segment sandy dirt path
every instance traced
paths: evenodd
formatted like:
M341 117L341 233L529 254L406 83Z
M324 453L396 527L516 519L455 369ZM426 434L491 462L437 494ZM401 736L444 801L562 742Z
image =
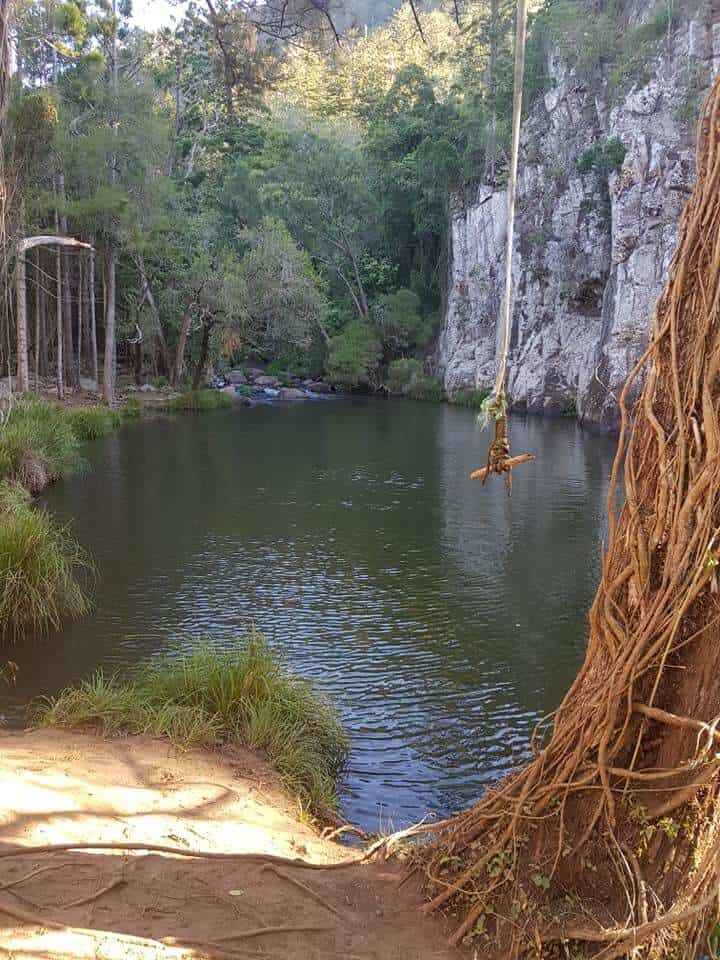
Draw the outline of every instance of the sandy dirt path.
M356 865L339 869L307 870L281 866L279 874L264 861L190 859L155 852L76 851L3 858L2 852L17 846L102 841L164 844L191 850L269 854L326 865L347 859L351 851L321 838L297 818L297 812L278 786L274 772L253 754L239 751L222 755L200 751L178 752L165 741L147 738L104 740L91 734L42 730L0 734L0 956L21 960L184 960L191 958L283 958L293 960L447 960L460 955L447 946L439 922L419 915L420 894L411 882L398 887L401 870L393 864ZM21 920L21 916L44 918L45 926ZM269 931L270 927L294 927L293 932Z

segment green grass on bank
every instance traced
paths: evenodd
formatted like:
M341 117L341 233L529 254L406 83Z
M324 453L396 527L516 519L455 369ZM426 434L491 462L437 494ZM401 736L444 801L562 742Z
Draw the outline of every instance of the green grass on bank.
M76 472L83 466L83 459L80 452L81 439L73 428L67 411L59 405L47 402L31 396L27 396L15 402L8 413L6 421L0 429L0 479L5 479L19 483L32 493L38 492L51 482Z
M96 727L106 735L122 733L165 735L178 746L217 746L233 742L265 753L289 789L318 816L336 806L336 782L345 764L349 744L332 705L307 682L288 671L259 634L252 633L231 653L217 653L204 645L179 660L167 660L144 669L125 681L97 673L90 679L62 691L58 696L36 702L33 719L44 725Z
M202 389L198 390L188 390L169 402L167 408L171 412L199 413L231 408L233 400L231 396L218 390Z
M461 406L480 411L483 403L489 395L489 391L480 389L474 389L469 388L459 391L450 401L456 405Z
M88 609L87 599L77 579L78 572L87 565L86 557L67 529L57 524L49 514L32 506L29 493L18 483L3 480L0 484L0 641L15 642L27 632L37 633L59 626L63 618L79 616Z
M119 426L122 420L121 413L111 408L105 406L95 405L96 406L80 407L68 409L65 414L72 430L80 441L91 441L111 432Z

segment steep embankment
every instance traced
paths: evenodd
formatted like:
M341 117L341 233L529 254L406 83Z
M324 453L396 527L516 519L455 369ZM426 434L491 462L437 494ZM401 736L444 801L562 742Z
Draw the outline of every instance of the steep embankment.
M618 424L617 394L628 373L645 346L651 315L674 247L676 224L694 179L694 118L702 93L720 67L720 4L715 0L690 0L682 4L669 36L661 40L649 71L621 94L609 76L596 86L583 79L581 70L563 58L550 56L551 89L533 105L523 127L514 276L515 297L508 388L514 407L540 413L576 412L581 421L609 431ZM470 205L454 204L447 303L437 360L450 395L467 386L489 387L495 375L506 222L506 192L481 185ZM628 3L628 36L641 29L650 4Z

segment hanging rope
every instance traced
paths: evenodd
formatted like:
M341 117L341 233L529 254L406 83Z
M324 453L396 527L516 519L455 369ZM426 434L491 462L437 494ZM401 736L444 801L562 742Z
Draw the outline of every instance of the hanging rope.
M518 0L517 7L513 111L511 151L508 191L507 242L504 290L501 321L501 338L498 370L493 391L482 404L481 415L486 422L495 421L494 438L489 448L486 467L471 474L471 479L481 479L484 484L490 474L494 473L505 476L509 496L512 490L512 470L514 466L534 459L534 455L527 453L514 458L510 457L507 423L507 403L505 389L511 317L513 248L520 132L522 115L522 95L524 72L527 14L527 0Z

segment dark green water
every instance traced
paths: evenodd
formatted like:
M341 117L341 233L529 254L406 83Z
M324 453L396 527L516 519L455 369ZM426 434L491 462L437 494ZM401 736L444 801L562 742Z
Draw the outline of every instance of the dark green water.
M501 481L482 487L466 478L484 460L487 443L472 412L441 405L363 400L274 405L132 425L89 448L90 474L55 486L46 497L47 506L72 528L96 561L100 576L94 613L44 642L13 652L21 668L18 687L0 701L0 711L15 720L31 695L54 691L100 666L115 669L179 648L193 636L210 633L221 647L254 622L298 671L316 679L336 700L352 735L352 756L342 798L348 818L369 827L417 819L430 810L442 814L477 798L484 785L522 759L533 722L558 704L583 655L588 607L595 589L604 524L604 498L613 445L564 421L514 420L511 428L514 451L534 450L539 460L516 471L515 493L508 501Z

